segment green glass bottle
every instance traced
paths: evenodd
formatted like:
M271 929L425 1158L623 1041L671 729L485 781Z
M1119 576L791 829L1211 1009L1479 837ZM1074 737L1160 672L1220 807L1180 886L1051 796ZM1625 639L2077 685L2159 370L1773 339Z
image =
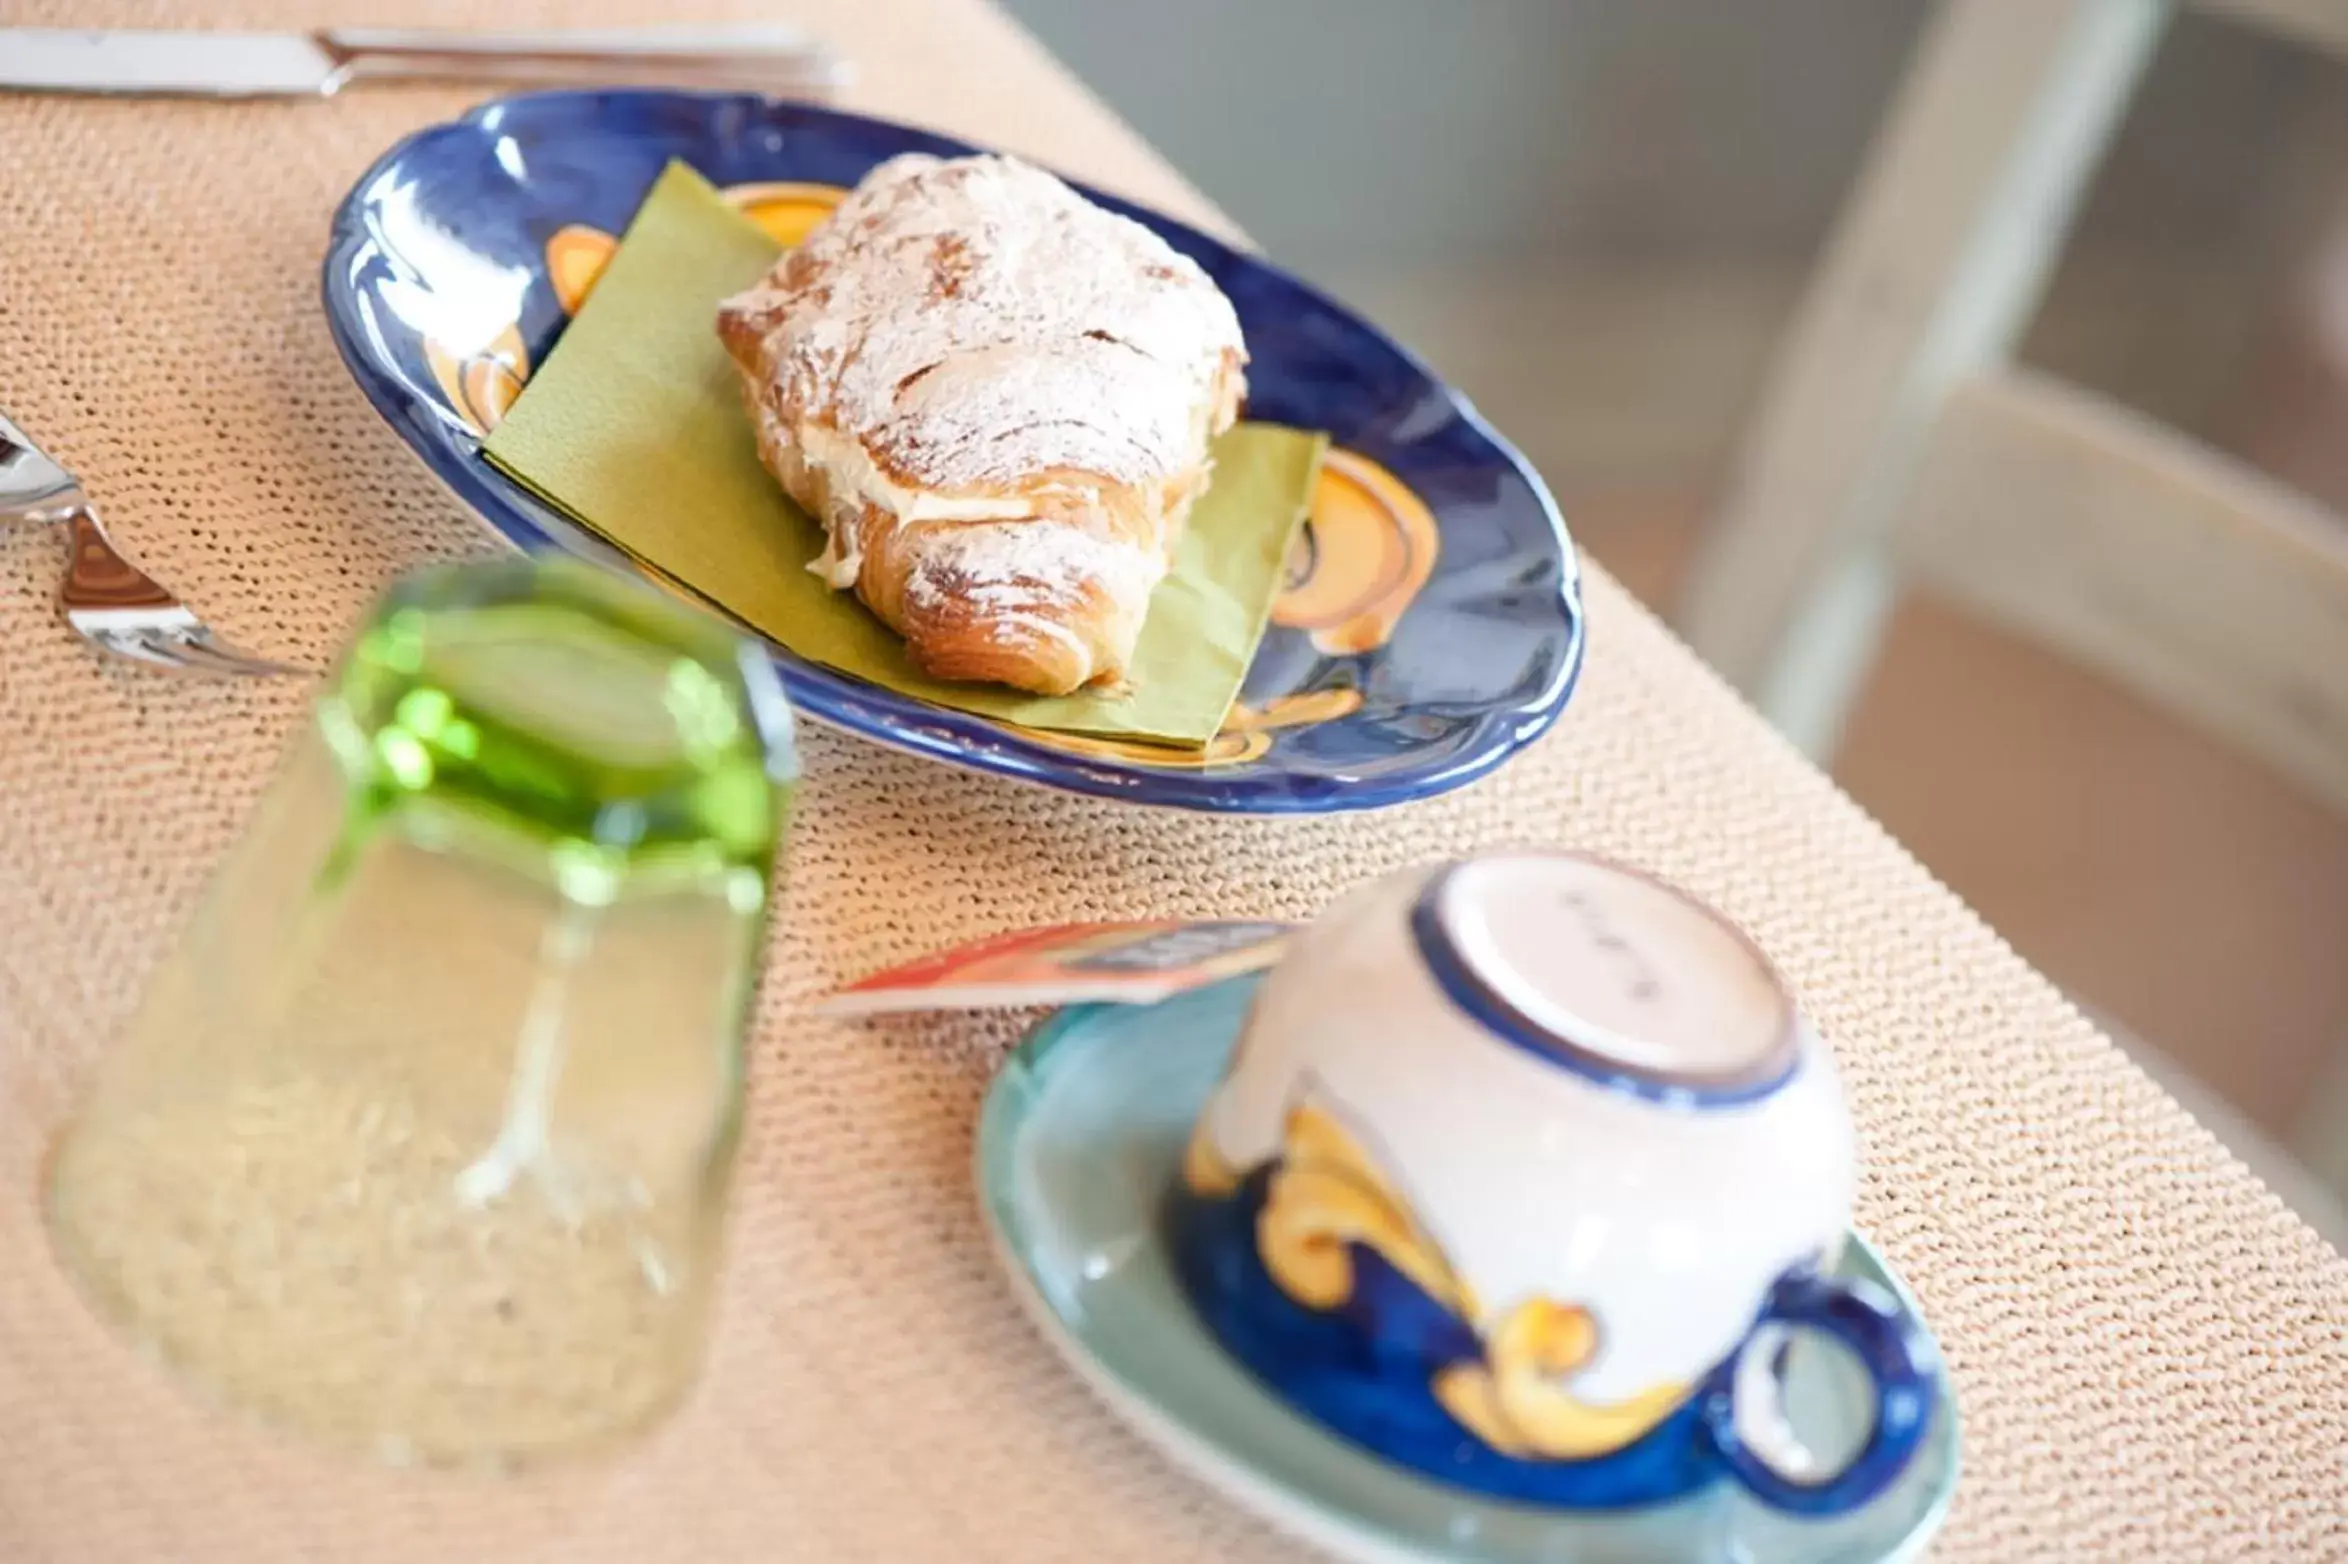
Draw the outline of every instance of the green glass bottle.
M579 564L514 560L433 570L401 584L379 605L318 701L276 781L112 1051L54 1157L48 1206L57 1247L97 1308L215 1398L392 1460L501 1465L599 1445L648 1426L689 1388L703 1348L741 1103L743 1035L796 765L789 713L765 652L694 609Z

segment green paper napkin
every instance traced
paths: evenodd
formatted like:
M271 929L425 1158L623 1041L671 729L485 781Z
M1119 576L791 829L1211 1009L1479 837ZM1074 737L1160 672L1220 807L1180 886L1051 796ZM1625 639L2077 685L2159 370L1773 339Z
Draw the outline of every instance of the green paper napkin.
M729 207L696 172L674 163L659 178L583 308L483 447L489 461L563 513L803 657L925 701L1029 726L1178 745L1201 745L1217 731L1253 656L1326 443L1324 435L1243 423L1216 442L1212 485L1194 507L1172 571L1155 592L1125 694L1043 698L1003 688L934 681L915 669L900 639L848 593L834 593L804 567L822 547L822 527L789 499L758 461L735 370L714 334L718 301L760 277L778 253L774 240Z

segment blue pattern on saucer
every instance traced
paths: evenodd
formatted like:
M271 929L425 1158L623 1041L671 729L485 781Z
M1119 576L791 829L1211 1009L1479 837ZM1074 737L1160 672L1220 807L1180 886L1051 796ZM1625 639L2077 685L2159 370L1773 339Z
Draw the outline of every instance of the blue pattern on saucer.
M1359 709L1269 733L1269 744L1232 763L1184 769L1053 744L978 717L936 708L776 651L782 679L799 710L843 729L935 759L1094 795L1203 810L1285 813L1373 808L1440 793L1485 774L1555 722L1583 662L1584 631L1574 554L1552 499L1520 457L1458 395L1385 335L1298 280L1167 218L1088 189L1090 197L1149 226L1207 270L1237 307L1251 350L1249 413L1259 418L1324 430L1397 481L1432 513L1441 547L1431 574L1382 646L1327 653L1301 628L1269 630L1240 695L1256 709L1299 695L1359 692ZM508 326L527 364L541 361L566 320L543 259L549 238L572 224L619 233L664 165L681 158L721 187L775 181L852 185L875 164L904 151L962 154L962 144L900 125L750 97L661 92L566 92L503 99L401 142L361 179L336 213L322 282L325 311L338 347L367 397L454 492L524 548L563 547L618 565L621 559L482 461L477 432L429 358L433 332L460 332L477 352Z
M1847 1466L1810 1483L1787 1480L1739 1445L1731 1404L1734 1354L1649 1432L1609 1455L1571 1461L1518 1459L1494 1450L1461 1426L1432 1392L1432 1374L1446 1366L1482 1361L1483 1345L1469 1328L1366 1244L1349 1245L1352 1295L1334 1312L1308 1310L1284 1293L1260 1259L1256 1225L1275 1167L1257 1167L1227 1198L1202 1198L1175 1182L1165 1203L1166 1243L1181 1285L1209 1331L1241 1362L1295 1407L1379 1455L1463 1488L1505 1499L1589 1509L1631 1508L1683 1497L1733 1473L1775 1505L1801 1514L1830 1515L1865 1506L1893 1482L1922 1443L1938 1398L1938 1361L1927 1333L1877 1289L1798 1273L1782 1280L1760 1315L1846 1335L1864 1360L1889 1365L1922 1364L1915 1373L1888 1367L1871 1431Z
M1257 1168L1229 1199L1202 1199L1176 1184L1166 1201L1167 1242L1179 1279L1206 1327L1236 1358L1298 1409L1390 1460L1474 1491L1506 1499L1580 1508L1614 1508L1656 1503L1701 1489L1725 1473L1704 1429L1704 1387L1631 1445L1603 1458L1565 1462L1514 1459L1483 1444L1454 1420L1432 1393L1430 1372L1447 1363L1480 1361L1483 1346L1466 1326L1365 1245L1351 1246L1354 1294L1338 1312L1320 1313L1291 1301L1269 1274L1258 1253L1254 1229L1273 1167Z

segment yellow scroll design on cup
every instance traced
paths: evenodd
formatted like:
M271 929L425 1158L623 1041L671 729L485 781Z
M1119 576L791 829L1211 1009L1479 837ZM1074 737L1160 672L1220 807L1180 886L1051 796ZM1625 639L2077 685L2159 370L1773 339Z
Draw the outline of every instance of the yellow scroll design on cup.
M1283 1293L1316 1312L1338 1309L1351 1299L1356 1283L1355 1244L1369 1249L1452 1315L1475 1326L1484 1315L1475 1295L1357 1135L1326 1105L1302 1101L1287 1114L1281 1152L1256 1223L1257 1251ZM1600 1322L1587 1307L1536 1297L1513 1306L1488 1330L1479 1330L1482 1358L1449 1364L1435 1373L1429 1387L1438 1401L1466 1430L1499 1453L1521 1459L1586 1460L1621 1449L1649 1432L1686 1399L1689 1387L1679 1381L1654 1385L1621 1402L1595 1403L1576 1397L1567 1381L1593 1361L1601 1341ZM1189 1189L1207 1199L1230 1195L1243 1175L1214 1145L1203 1118L1186 1149L1182 1175Z
M1448 1311L1472 1319L1475 1309L1467 1287L1355 1136L1327 1108L1307 1102L1291 1108L1285 1124L1283 1153L1257 1221L1258 1250L1284 1293L1318 1311L1336 1308L1351 1298L1355 1279L1351 1245L1365 1245Z
M1186 1144L1180 1175L1186 1188L1192 1193L1206 1199L1224 1199L1236 1192L1243 1178L1243 1171L1230 1162L1215 1145L1208 1126L1208 1116L1202 1114Z
M1517 1305L1485 1339L1486 1361L1455 1364L1436 1375L1432 1389L1446 1411L1496 1451L1519 1458L1588 1459L1616 1451L1646 1434L1685 1399L1688 1387L1675 1381L1651 1386L1621 1403L1599 1404L1579 1400L1565 1382L1595 1355L1600 1337L1597 1320L1587 1309L1538 1298Z

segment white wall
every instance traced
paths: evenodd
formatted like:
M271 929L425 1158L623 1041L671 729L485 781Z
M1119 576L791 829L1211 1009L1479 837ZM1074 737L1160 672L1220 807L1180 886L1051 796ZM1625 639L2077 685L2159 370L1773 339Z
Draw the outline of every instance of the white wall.
M1007 5L1282 261L1371 312L1457 380L1536 456L1561 490L1702 477L1734 435L1771 342L1926 14L1925 0L1006 0ZM2236 380L2304 196L2291 150L2311 101L2340 87L2335 67L2232 26L2189 16L2173 32L2097 186L2029 356L2193 428L2214 428Z

